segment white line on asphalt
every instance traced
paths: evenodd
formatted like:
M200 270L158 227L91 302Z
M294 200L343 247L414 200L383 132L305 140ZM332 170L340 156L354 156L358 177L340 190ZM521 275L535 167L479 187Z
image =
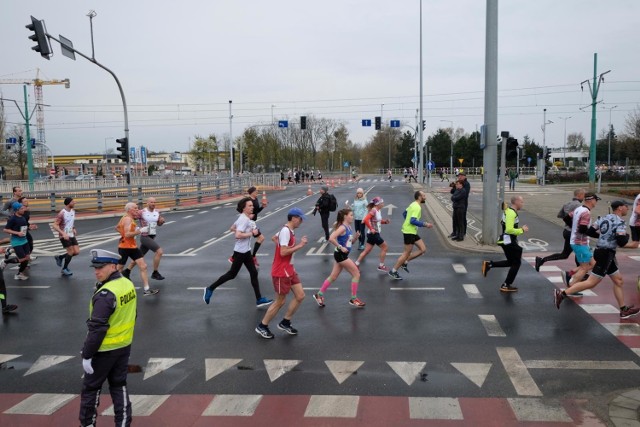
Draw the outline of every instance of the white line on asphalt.
M463 284L463 287L469 299L470 298L483 298L477 286L473 284Z
M8 285L7 288L18 289L47 289L51 287L49 286L18 286Z
M389 289L392 291L438 291L445 290L445 288L443 287L430 287L410 288L395 288L393 287Z
M180 253L180 254L184 255L192 251L195 248L189 248L187 249Z
M183 219L187 219L193 217L193 215L190 215L183 217Z
M631 361L612 361L590 360L531 360L523 362L528 369L576 369L583 370L587 369L598 370L638 370L640 367L635 363Z
M542 393L529 373L527 368L524 364L515 348L507 347L497 347L496 350L507 373L518 395L525 396L542 396Z
M200 214L204 214L208 212L209 211L204 210L204 211L198 213Z
M168 221L163 224L166 225L171 224L177 222L175 221Z
M468 272L463 264L455 263L451 265L456 273L462 274L466 274Z
M166 253L162 255L166 257L183 257L192 256L196 256L196 254L186 253L170 254L166 254ZM194 248L189 248L192 249Z
M215 206L217 207L213 207L212 210L216 210L220 208L220 206Z
M494 315L484 315L480 314L478 316L484 327L486 331L488 336L497 337L506 337L506 335L502 329L499 323Z

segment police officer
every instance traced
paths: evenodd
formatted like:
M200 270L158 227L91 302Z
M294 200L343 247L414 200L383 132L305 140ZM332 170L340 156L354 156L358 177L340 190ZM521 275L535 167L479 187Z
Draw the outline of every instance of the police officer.
M79 419L82 427L95 426L100 394L104 381L108 379L110 392L114 407L115 426L130 426L132 420L130 399L126 383L129 359L136 317L136 291L131 281L121 276L116 268L121 256L112 252L94 248L91 252L91 265L95 270L95 275L97 280L95 292L90 303L90 317L87 321L88 331L81 354L83 368L85 372L81 396Z

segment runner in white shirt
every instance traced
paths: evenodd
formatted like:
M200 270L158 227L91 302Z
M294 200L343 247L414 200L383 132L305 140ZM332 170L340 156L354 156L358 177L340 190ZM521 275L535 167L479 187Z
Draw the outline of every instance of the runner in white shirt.
M66 253L54 256L55 261L58 267L62 267L61 274L64 276L70 276L73 274L68 267L72 257L79 255L80 250L77 238L77 233L74 225L75 219L75 212L74 208L75 202L72 197L67 197L64 201L65 208L58 213L53 224L53 229L58 232L60 241Z
M165 221L158 210L155 209L156 205L156 199L150 196L147 200L147 206L140 213L140 228L148 227L148 232L141 234L140 241L140 249L143 256L150 250L154 253L152 279L159 280L163 280L166 278L160 274L158 270L161 258L163 254L163 250L155 240L158 227L163 225ZM137 264L132 260L129 266L122 271L123 276L129 278L131 271Z

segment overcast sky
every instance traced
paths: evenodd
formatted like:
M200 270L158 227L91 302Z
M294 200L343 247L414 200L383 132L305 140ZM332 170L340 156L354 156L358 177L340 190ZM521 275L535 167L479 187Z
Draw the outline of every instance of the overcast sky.
M93 19L96 59L116 73L123 86L128 104L131 146L145 145L152 151L187 150L194 135L229 134L229 100L233 100L233 136L238 136L247 126L270 123L272 118L298 121L301 114L344 120L355 143L365 143L374 133L373 128L362 128L361 121L382 114L385 123L394 118L414 128L419 100L419 0L324 0L320 3L301 0L185 0L178 2L139 0L64 0L3 0L0 10L0 79L34 79L38 67L44 80L70 78L72 87L44 86L46 142L55 154L101 153L124 134L122 105L115 81L108 73L81 57L74 62L61 55L59 45L53 41L54 55L49 62L33 51L27 28L31 15L45 20L49 34L69 37L79 51L91 55L88 12L93 9L98 15ZM623 132L625 117L640 104L640 33L637 22L640 12L640 0L500 0L499 5L499 130L508 130L519 139L526 134L542 143L543 108L547 108L547 145L562 147L565 122L567 134L578 131L590 140L590 109L591 97L587 84L581 92L580 82L594 77L594 53L598 53L598 74L610 70L598 96L598 134L608 126L610 106L612 122L618 133ZM486 1L482 0L423 0L423 54L424 114L427 135L452 124L470 133L483 123ZM3 97L23 102L22 85L0 84ZM5 102L7 121L15 123L22 121L14 105ZM33 103L33 87L28 88Z

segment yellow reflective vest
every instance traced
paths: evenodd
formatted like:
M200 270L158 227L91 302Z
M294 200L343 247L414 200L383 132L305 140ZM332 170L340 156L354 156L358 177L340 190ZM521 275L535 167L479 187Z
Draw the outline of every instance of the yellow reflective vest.
M136 316L136 307L137 297L135 289L131 281L123 277L108 282L98 289L96 293L104 290L108 290L114 294L116 298L116 306L114 311L109 318L109 328L98 350L100 352L110 351L128 346L132 343ZM90 303L90 316L93 310L93 298Z

